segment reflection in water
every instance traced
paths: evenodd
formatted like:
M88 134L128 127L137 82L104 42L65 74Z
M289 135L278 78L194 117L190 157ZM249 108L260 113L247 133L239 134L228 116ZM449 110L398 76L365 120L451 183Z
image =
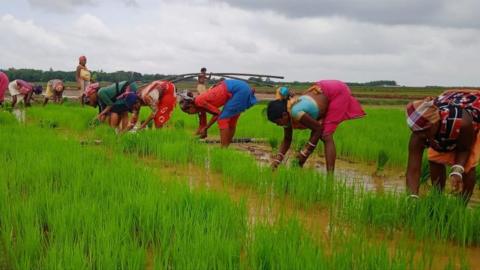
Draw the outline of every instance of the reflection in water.
M277 197L274 192L259 193L250 187L228 183L224 176L211 170L209 166L208 157L206 161L205 168L191 164L184 166L177 164L167 164L151 157L141 157L141 167L147 166L164 181L172 181L171 177L165 177L165 173L179 177L175 180L186 180L192 190L204 189L228 194L230 198L237 202L244 202L248 211L248 224L251 228L256 224L262 223L275 224L285 218L295 217L299 219L306 230L314 239L328 247L332 233L336 231L348 233L348 226L337 222L328 209L317 205L303 206L288 196ZM479 265L480 247L461 247L455 244L447 242L433 242L414 239L400 233L392 238L382 232L373 232L369 239L372 243L387 244L393 255L405 242L410 247L417 247L415 258L419 261L425 253L430 254L436 258L429 269L443 269L449 263L453 262L455 267L459 268L462 260L472 267ZM428 252L424 249L428 246Z
M26 115L25 110L16 108L12 111L13 114L20 123L25 123Z
M405 191L405 174L403 170L397 169L386 169L380 177L376 173L376 167L374 164L356 163L338 159L336 160L335 173L336 179L341 180L350 185L363 188L380 193L389 192L401 193ZM261 165L269 165L271 161L271 149L269 146L260 144L235 144L234 147L240 150L249 152ZM322 172L326 173L324 157L316 155L311 155L308 160L305 166L314 168ZM469 203L470 207L476 207L480 206L480 191L476 189ZM429 189L430 181L428 185L424 185L425 192ZM291 152L287 155L286 160L293 157Z

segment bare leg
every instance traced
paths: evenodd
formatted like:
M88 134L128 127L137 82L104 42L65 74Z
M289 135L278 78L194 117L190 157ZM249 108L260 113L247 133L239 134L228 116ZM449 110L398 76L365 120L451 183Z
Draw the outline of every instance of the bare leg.
M109 122L111 127L113 128L117 128L119 126L120 120L120 116L116 113L111 113L110 116L110 120Z
M328 173L332 173L333 172L335 168L336 154L336 149L333 137L333 133L329 135L325 136L321 139L324 143L324 152L326 160L326 168Z
M199 128L197 130L196 135L200 135L200 130L207 125L207 116L205 112L200 112L198 113L199 121Z
M32 98L33 92L29 92L28 94L24 96L24 102L26 106L31 106L30 102Z
M430 161L429 160L429 165L431 178L432 184L434 187L438 189L438 191L443 192L446 182L446 170L445 165Z
M224 129L220 129L221 145L221 147L228 147L231 142L232 135L229 133L231 133L231 129L230 128L226 128Z
M17 101L17 95L13 95L15 96L12 96L12 108L15 108Z
M230 127L229 129L230 135L229 133L230 138L229 136L229 141L232 142L233 140L233 138L235 134L236 130L236 126L232 127Z
M476 169L474 166L468 173L463 175L463 187L462 196L467 204L471 197L473 193L473 192L476 182Z
M125 112L121 114L121 131L125 131L127 129L128 125L128 112Z

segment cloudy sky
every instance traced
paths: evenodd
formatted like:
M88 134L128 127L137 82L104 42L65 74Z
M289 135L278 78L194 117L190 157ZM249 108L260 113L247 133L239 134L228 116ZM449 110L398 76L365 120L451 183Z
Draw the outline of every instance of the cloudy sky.
M213 72L250 72L284 75L286 80L313 81L323 79L338 79L351 82L360 82L385 79L394 80L403 85L431 85L480 86L480 21L476 12L480 10L480 1L476 0L242 0L17 0L0 0L0 68L31 68L63 70L74 70L79 55L87 55L89 69L110 71L121 70L133 70L145 73L174 73L197 72L203 65Z

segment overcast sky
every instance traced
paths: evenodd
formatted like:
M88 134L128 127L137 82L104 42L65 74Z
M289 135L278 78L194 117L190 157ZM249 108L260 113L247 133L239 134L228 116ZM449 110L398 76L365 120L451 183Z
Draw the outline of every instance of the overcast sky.
M313 81L324 79L338 79L350 82L362 82L376 80L394 80L403 85L435 85L480 86L480 21L477 14L480 9L480 0L349 0L161 0L0 0L0 68L30 68L64 70L75 70L79 55L87 55L89 69L109 71L133 70L145 73L160 73L165 74L195 72L205 65L211 72L234 72L267 73L286 76L286 80Z

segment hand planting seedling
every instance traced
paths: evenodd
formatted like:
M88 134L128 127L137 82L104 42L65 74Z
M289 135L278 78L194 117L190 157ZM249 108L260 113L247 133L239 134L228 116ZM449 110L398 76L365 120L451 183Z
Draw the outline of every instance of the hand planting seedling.
M96 117L90 120L88 125L89 125L90 128L94 128L99 126L101 124L100 120Z

